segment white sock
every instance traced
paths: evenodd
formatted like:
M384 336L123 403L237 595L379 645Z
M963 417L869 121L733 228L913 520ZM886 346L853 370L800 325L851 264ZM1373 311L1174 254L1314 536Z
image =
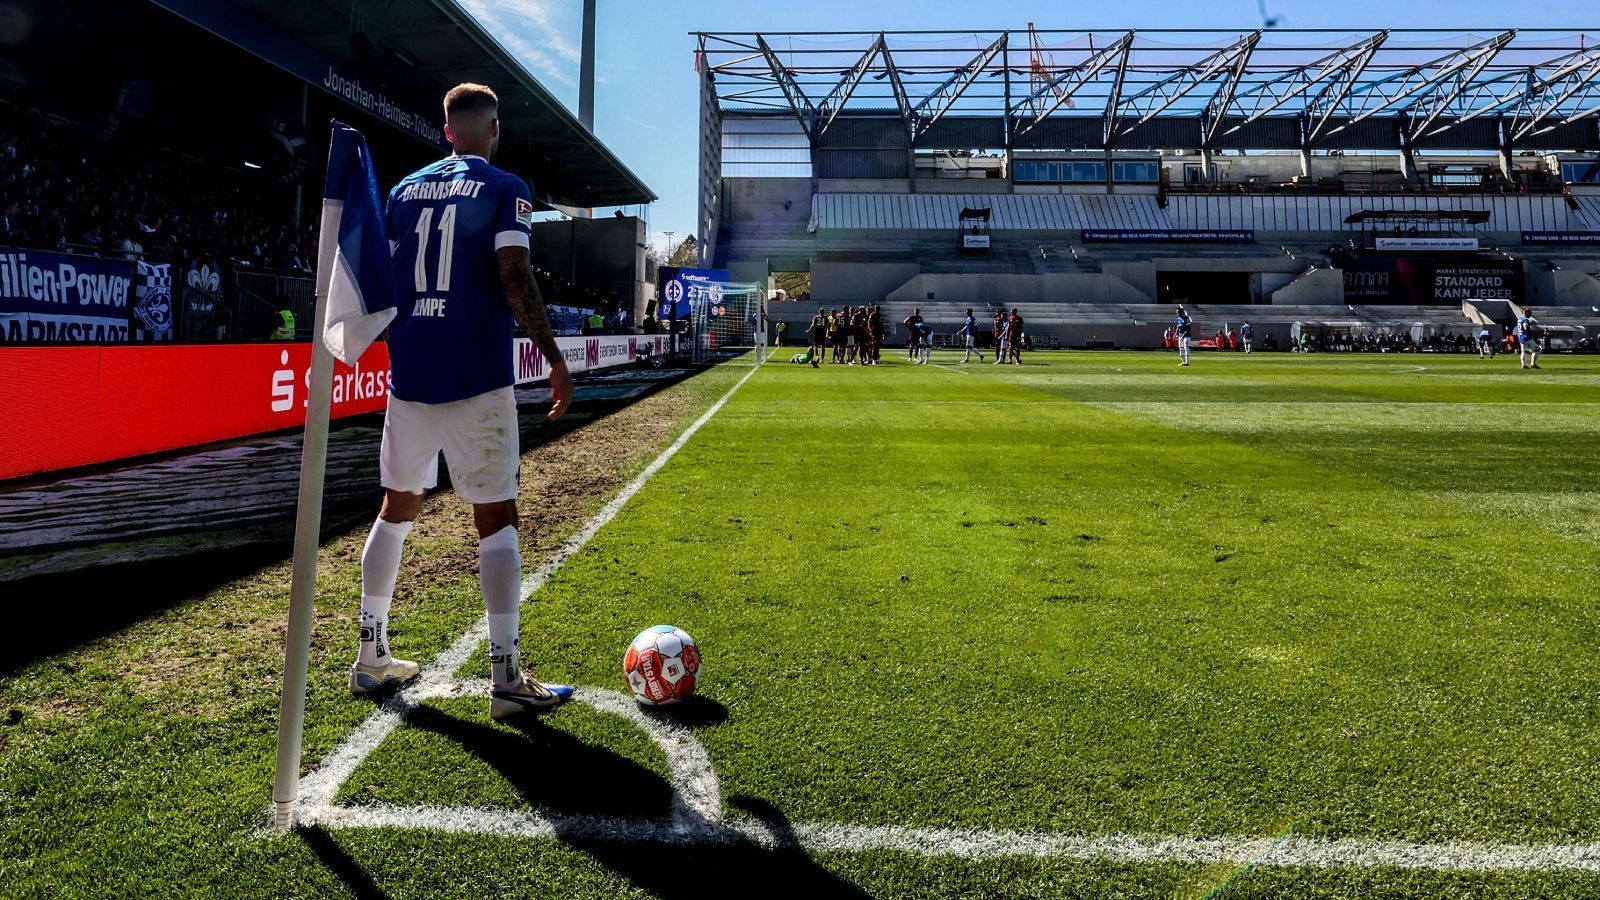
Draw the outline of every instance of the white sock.
M378 519L369 534L362 557L362 597L360 613L360 637L358 663L372 666L390 662L387 628L390 607L400 564L404 540L413 527L411 522L393 523Z
M488 615L492 680L496 688L510 687L520 682L519 649L520 554L516 528L509 526L480 541L480 586Z

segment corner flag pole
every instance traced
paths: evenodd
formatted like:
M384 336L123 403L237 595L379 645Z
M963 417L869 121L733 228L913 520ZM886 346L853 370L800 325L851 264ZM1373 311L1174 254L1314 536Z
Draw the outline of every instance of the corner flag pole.
M333 356L323 339L331 280L339 241L341 202L326 199L323 207L318 256L309 393L304 430L293 553L289 615L273 789L273 827L292 827L298 791L310 648L332 390Z

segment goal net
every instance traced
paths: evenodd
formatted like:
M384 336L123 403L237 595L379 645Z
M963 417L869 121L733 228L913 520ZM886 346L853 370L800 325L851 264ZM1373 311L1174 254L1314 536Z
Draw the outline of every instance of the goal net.
M691 307L693 359L697 362L737 359L758 365L766 359L767 343L766 289L754 283L710 282L691 287L689 299Z

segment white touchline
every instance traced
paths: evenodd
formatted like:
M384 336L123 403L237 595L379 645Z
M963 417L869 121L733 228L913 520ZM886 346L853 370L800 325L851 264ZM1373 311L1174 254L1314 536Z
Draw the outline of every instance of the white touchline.
M488 616L484 616L425 668L417 680L382 704L312 771L302 778L298 803L301 819L305 811L332 804L340 786L400 722L405 714L422 698L452 685L456 672L488 638ZM520 594L524 603L575 553L618 514L625 504L694 436L760 368L754 367L747 373L585 524L583 528L563 543L551 557L522 580Z
M481 680L457 681L455 672L487 638L487 620L482 618L426 668L418 680L380 706L304 779L296 818L300 823L339 829L403 829L510 837L543 837L592 842L749 845L821 852L895 851L917 856L980 859L1026 857L1133 863L1248 864L1264 867L1352 868L1375 867L1469 872L1570 871L1600 874L1600 844L1504 844L1469 842L1414 843L1372 839L1205 837L1150 834L1087 835L1046 832L800 823L775 828L755 820L724 821L719 780L704 748L687 727L643 709L625 694L603 688L581 687L576 698L602 711L626 717L647 733L665 755L673 789L671 816L664 819L628 819L592 816L550 816L534 811L445 806L337 805L333 802L340 786L419 702L430 698L484 695L487 684ZM757 370L751 370L549 559L522 582L524 602L616 515L626 503Z

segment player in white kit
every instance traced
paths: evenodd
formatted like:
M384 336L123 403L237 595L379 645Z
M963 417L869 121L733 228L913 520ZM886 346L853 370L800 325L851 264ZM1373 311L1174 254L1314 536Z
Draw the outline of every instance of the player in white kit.
M391 655L386 629L404 541L420 508L425 490L436 486L439 454L443 451L457 496L473 504L480 551L480 585L487 612L492 678L490 712L496 719L565 702L574 694L571 686L540 683L520 670L518 644L521 567L516 508L520 454L512 353L514 328L519 322L545 357L552 394L551 420L564 414L573 393L570 373L553 337L529 261L529 239L534 208L526 182L489 164L500 135L497 97L488 87L462 83L445 96L446 135L455 153L406 177L391 191L385 216L397 286L399 316L389 330L392 382L380 453L381 482L386 496L362 555L361 649L350 674L350 690L361 695L417 676L418 664Z

